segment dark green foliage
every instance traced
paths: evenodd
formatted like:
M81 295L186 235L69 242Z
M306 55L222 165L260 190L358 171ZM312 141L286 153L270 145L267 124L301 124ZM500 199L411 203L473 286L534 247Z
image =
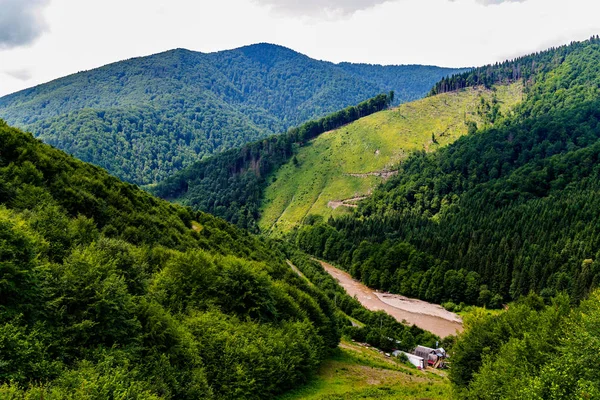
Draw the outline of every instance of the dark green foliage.
M473 399L567 399L576 398L597 399L599 392L599 368L597 351L599 344L600 297L597 290L578 307L571 311L569 297L562 295L556 298L547 306L538 296L529 296L510 306L508 310L496 316L473 315L467 322L467 329L454 346L451 356L452 363L450 378L455 387L458 398Z
M153 193L160 197L178 202L191 207L216 215L251 231L257 231L256 223L259 217L260 201L270 173L274 171L294 156L296 146L303 145L311 139L321 134L386 108L391 104L393 93L388 95L382 94L359 104L334 113L320 119L308 122L290 130L285 134L267 138L224 153L193 165L165 180L152 189Z
M0 99L0 117L12 124L33 132L36 137L83 160L102 167L122 179L139 184L156 183L206 156L234 148L267 136L283 132L290 127L360 102L379 93L395 90L397 101L408 101L425 95L430 86L442 77L462 70L415 66L384 67L346 64L340 65L314 60L283 47L265 44L259 44L238 49L208 54L178 49L147 57L128 60L70 76L7 96Z
M547 57L560 57L560 62L547 72L538 72L528 87L528 96L512 116L495 116L495 126L478 131L433 154L416 153L400 166L400 172L361 203L357 214L332 220L325 226L304 227L298 232L296 240L303 249L338 263L368 285L432 301L477 304L493 308L534 291L547 298L566 290L575 303L585 298L591 289L600 283L599 203L600 109L600 42L596 38L547 53ZM482 111L493 117L494 104L482 105Z
M122 183L99 168L77 160L0 121L0 362L0 399L96 399L103 398L162 399L237 398L262 399L284 391L306 381L329 351L337 346L340 336L334 304L322 293L289 270L283 254L266 243L214 217L156 199L131 184Z

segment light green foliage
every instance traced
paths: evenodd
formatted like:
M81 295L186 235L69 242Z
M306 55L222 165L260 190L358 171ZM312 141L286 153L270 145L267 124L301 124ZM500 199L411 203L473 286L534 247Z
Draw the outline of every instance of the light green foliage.
M265 192L259 224L262 231L276 234L286 232L298 225L309 215L336 216L348 213L351 207L340 204L343 200L368 196L373 189L385 179L381 176L367 174L393 170L414 151L434 151L453 142L468 132L467 121L484 126L488 118L480 110L482 104L488 105L494 101L498 104L500 113L507 114L522 99L522 84L514 84L507 86L498 86L495 91L478 88L432 97L406 104L394 109L380 112L318 137L300 149L296 157L299 162L290 161L274 173L268 180L269 184ZM350 201L345 204L355 205L358 201ZM432 134L437 139L433 143Z
M257 231L257 224L261 199L268 182L264 179L288 161L294 163L296 147L304 145L312 139L326 132L354 121L360 118L388 108L393 100L393 91L389 94L382 94L319 119L309 121L297 127L291 128L287 133L270 137L224 153L193 165L174 175L152 188L152 192L157 196L213 214L252 231Z
M512 304L506 312L493 316L483 316L469 325L454 347L452 361L451 379L455 385L455 393L457 398L542 400L540 399L597 399L600 392L598 357L600 314L600 292L596 291L577 308L569 310L569 299L563 296L553 300L552 305L546 306L532 296L518 304Z
M153 400L161 400L166 398L150 391L146 382L138 380L138 371L130 365L130 361L125 356L117 354L115 355L106 355L96 364L86 361L79 362L75 369L64 372L60 378L48 385L33 384L25 389L20 388L14 383L0 385L0 398L7 400L38 400L42 399L55 400L87 400L110 399Z

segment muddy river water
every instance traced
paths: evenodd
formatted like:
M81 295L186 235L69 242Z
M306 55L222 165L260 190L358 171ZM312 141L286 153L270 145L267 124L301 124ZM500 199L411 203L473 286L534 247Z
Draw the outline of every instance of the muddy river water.
M327 263L320 261L326 271L336 279L349 295L357 298L363 306L370 310L375 311L383 310L401 322L405 321L406 323L415 325L423 329L443 337L463 331L462 321L459 316L446 310L441 306L416 299L412 299L402 296L374 291L361 283L355 280L347 273Z

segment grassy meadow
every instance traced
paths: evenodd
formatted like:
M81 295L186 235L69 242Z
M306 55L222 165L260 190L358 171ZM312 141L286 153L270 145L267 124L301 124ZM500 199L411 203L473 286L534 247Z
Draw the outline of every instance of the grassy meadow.
M282 396L277 400L294 400L298 399L309 400L325 399L329 400L340 399L348 400L357 399L379 399L383 400L392 399L404 400L413 399L448 399L450 395L450 384L443 372L430 370L421 372L411 365L405 365L384 356L370 348L366 348L351 342L343 341L334 356L324 362L316 376L304 386Z
M321 215L326 219L330 216L350 212L353 201L346 200L367 196L385 178L372 174L391 170L412 152L422 150L430 152L447 145L469 132L466 122L472 121L481 126L485 122L478 111L482 98L491 103L494 94L499 103L501 113L506 114L522 100L522 84L499 86L493 91L482 88L470 88L459 92L442 94L402 105L396 108L377 113L335 130L321 135L300 149L296 159L289 162L270 177L270 184L266 190L259 225L262 231L276 235L288 231L299 224L309 214Z

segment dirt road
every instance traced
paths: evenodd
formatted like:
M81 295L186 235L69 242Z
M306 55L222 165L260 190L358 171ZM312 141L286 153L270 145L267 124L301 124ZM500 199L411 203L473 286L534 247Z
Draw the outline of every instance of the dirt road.
M401 322L404 321L409 324L413 324L423 329L431 332L441 337L447 336L463 330L462 321L456 314L449 312L438 305L429 303L423 301L385 293L379 293L371 289L359 282L355 280L347 273L338 269L327 263L320 261L327 272L335 278L348 293L351 296L356 296L360 303L368 309L374 311L383 310Z

